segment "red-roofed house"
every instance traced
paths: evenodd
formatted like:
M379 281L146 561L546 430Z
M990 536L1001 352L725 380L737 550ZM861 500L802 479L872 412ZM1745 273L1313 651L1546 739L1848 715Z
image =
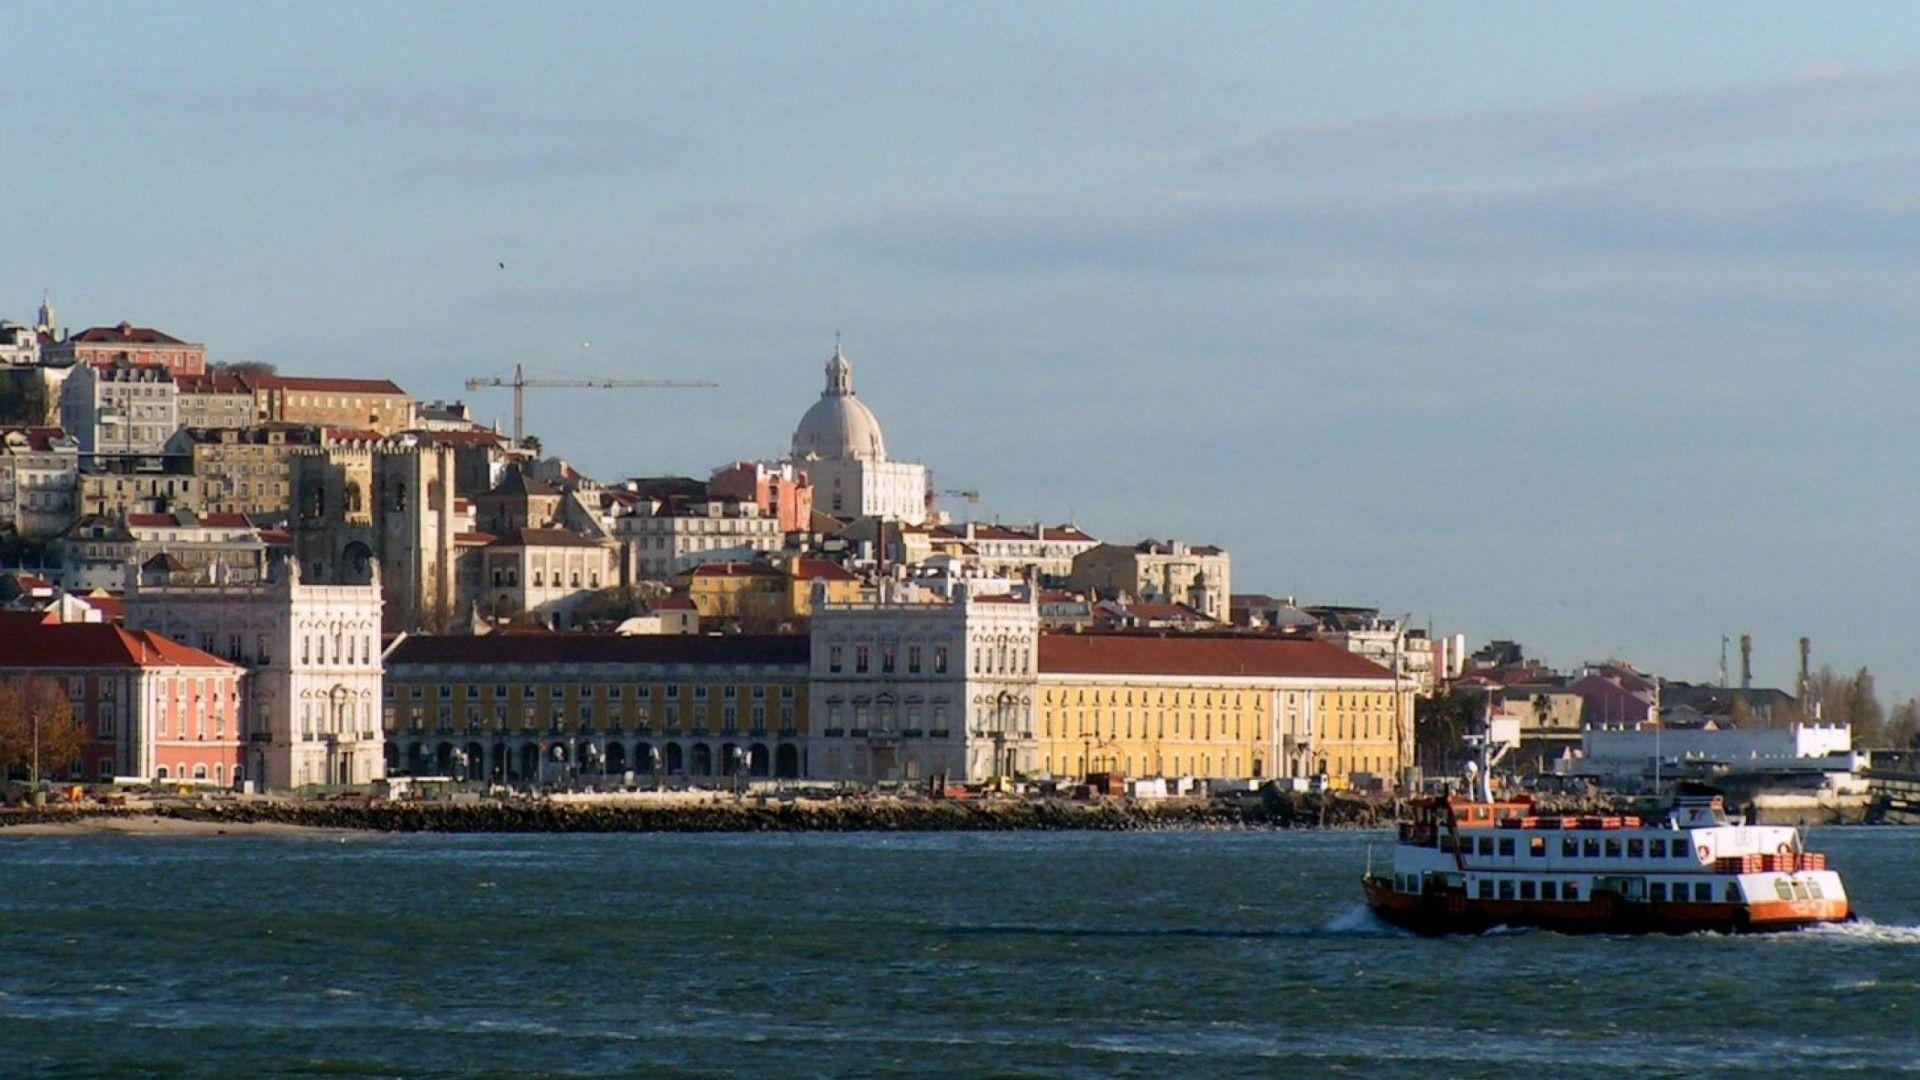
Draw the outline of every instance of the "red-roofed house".
M89 328L42 347L43 361L52 366L71 364L105 368L121 363L159 367L174 375L199 375L206 371L206 347L202 344L190 343L149 327L138 327L124 321L115 326Z
M991 575L1018 578L1036 576L1047 581L1064 581L1072 574L1074 557L1098 545L1098 540L1071 524L1048 526L1039 523L1016 526L968 522L944 527L946 533L963 541L977 552L976 564Z
M1075 554L1069 581L1071 587L1095 593L1098 599L1115 599L1122 595L1143 601L1187 603L1214 619L1223 621L1229 616L1230 558L1226 552L1212 546L1150 540L1134 545L1101 543Z
M576 611L596 593L617 585L613 547L558 528L512 528L498 533L480 552L480 592L460 600L476 602L481 612L500 619L528 615L556 628L574 624Z
M0 636L0 679L19 680L38 678L54 680L66 690L74 714L91 736L82 760L73 766L71 778L102 781L123 777L228 786L244 778L241 667L149 632L133 632L111 624L78 623L16 628Z

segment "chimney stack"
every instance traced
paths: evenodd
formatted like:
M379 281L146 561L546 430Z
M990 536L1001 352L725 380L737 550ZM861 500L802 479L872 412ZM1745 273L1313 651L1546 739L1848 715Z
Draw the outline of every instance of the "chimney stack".
M1752 639L1750 635L1744 634L1740 636L1740 688L1743 693L1751 689L1752 674L1751 669Z
M1798 640L1799 652L1799 674L1796 695L1800 700L1804 709L1810 683L1810 637L1802 636Z

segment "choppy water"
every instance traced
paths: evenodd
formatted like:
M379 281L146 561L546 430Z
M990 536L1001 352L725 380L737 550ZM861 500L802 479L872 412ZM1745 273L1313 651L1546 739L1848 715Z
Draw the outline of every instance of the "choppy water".
M1920 1072L1920 831L1884 829L1816 833L1847 878L1865 925L1771 938L1590 939L1526 932L1427 942L1383 930L1357 903L1366 834L1283 833L751 836L421 836L332 839L9 839L0 833L0 1075L386 1075L1107 1076L1327 1074L1408 1075L1886 1074Z

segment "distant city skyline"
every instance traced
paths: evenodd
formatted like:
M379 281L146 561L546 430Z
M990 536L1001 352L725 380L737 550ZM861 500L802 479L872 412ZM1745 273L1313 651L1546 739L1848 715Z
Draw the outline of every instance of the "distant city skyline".
M1920 630L1908 619L1919 403L1903 389L1920 323L1914 304L1920 9L1889 6L1210 6L1205 12L1118 5L694 8L447 6L284 10L265 22L239 8L27 5L9 11L16 48L0 78L0 130L17 157L0 175L13 233L0 273L0 317L27 323L46 289L71 328L131 321L206 344L213 361L270 361L289 374L389 376L421 399L464 397L486 418L508 416L506 396L460 385L520 362L546 373L713 377L721 389L697 394L556 391L529 395L529 430L595 477L707 470L737 457L780 457L840 332L894 457L928 464L939 487L982 491L979 506L945 500L956 516L1077 522L1104 540L1176 537L1230 548L1236 589L1379 607L1470 639L1513 638L1560 667L1616 654L1673 678L1715 678L1722 635L1753 634L1757 682L1792 688L1797 637L1813 637L1815 666L1872 667L1889 702L1920 691Z

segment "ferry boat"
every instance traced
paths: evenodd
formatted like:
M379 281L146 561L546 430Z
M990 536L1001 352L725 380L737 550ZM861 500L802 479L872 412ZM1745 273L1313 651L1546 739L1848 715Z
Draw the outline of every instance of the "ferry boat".
M1538 814L1530 800L1496 801L1484 793L1480 798L1452 795L1414 800L1411 819L1401 825L1389 873L1375 873L1370 865L1362 882L1370 908L1386 922L1422 934L1479 933L1497 926L1542 928L1573 933L1767 932L1850 920L1849 902L1841 880L1822 855L1807 851L1796 828L1751 825L1727 812L1719 795L1680 796L1663 822L1647 825L1636 816L1563 816Z

